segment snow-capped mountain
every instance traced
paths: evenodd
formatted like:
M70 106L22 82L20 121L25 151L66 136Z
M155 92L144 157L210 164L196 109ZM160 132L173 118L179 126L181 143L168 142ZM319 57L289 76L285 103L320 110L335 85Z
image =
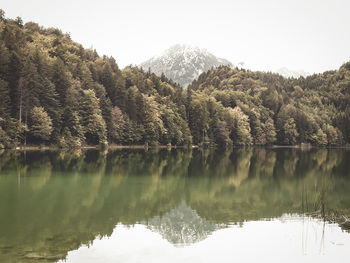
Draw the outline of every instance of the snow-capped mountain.
M283 77L290 78L298 78L302 76L305 77L311 74L302 70L291 70L285 67L283 67L275 71L277 73L283 76Z
M205 49L184 45L177 44L164 51L160 56L155 56L139 65L145 70L150 69L154 74L161 75L163 72L166 77L178 83L183 87L185 87L200 75L200 74L209 70L213 67L217 67L221 65L225 65L232 66L232 63L227 60L219 58L210 53Z
M184 203L182 203L177 207L172 209L163 215L154 217L146 222L140 222L146 225L149 229L162 235L163 238L167 240L174 245L179 247L193 244L200 241L205 239L213 232L218 229L224 228L224 225L216 224L212 223L205 219L199 216L197 212L190 207Z

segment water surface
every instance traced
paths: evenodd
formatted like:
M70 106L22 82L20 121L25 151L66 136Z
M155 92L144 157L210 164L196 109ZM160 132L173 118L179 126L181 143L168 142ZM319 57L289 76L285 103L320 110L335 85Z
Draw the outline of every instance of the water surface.
M331 261L346 262L350 255L350 163L350 152L342 149L314 149L307 151L292 149L250 149L216 150L207 151L174 149L170 151L119 150L103 152L93 150L72 152L38 151L22 152L6 151L0 152L0 262L74 262L214 262L251 261L292 262L327 262Z

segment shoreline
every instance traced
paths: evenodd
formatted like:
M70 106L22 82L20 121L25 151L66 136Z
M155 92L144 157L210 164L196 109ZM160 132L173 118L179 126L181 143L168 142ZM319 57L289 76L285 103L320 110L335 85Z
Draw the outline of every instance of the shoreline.
M18 146L14 148L8 148L0 149L1 150L9 150L22 151L55 150L59 151L80 150L98 150L119 149L176 149L197 148L199 147L194 147L180 146L158 145L154 146L136 145L117 145L114 144L103 147L99 145L93 145L85 146L74 148L61 148L57 146L38 146L34 145L24 146Z
M8 148L0 149L1 150L29 151L52 150L60 151L81 150L93 150L126 149L146 149L144 150L153 149L208 149L221 148L219 147L204 147L196 145L183 146L169 145L122 145L112 144L105 147L98 145L90 145L74 148L61 148L55 145L47 146L28 145L26 146L22 145L14 148ZM324 147L308 145L307 146L299 145L252 145L248 146L233 146L226 149L235 148L250 148L273 149L297 149L301 150L322 149L350 149L350 145L334 146L328 146Z

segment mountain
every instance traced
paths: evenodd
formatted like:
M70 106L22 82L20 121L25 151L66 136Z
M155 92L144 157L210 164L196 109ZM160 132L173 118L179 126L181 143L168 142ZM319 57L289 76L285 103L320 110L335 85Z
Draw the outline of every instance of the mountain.
M160 56L156 56L140 64L143 69L150 70L157 75L161 75L163 72L166 77L171 79L179 84L183 87L185 87L194 80L202 73L207 71L214 67L222 65L232 66L232 63L227 60L219 58L210 53L205 49L201 49L197 47L193 47L188 45L183 45L177 44L164 51Z
M121 145L189 145L193 143L200 146L265 145L293 145L304 143L321 146L332 146L350 144L350 61L336 70L297 79L284 77L278 74L269 72L256 72L237 67L220 66L207 70L223 62L205 50L178 45L165 52L163 56L152 60L166 65L169 70L173 69L174 80L134 67L119 68L114 58L105 56L100 57L95 50L84 49L82 45L71 40L70 35L54 28L44 28L33 22L24 23L20 18L13 19L0 18L0 148L11 148L22 145L54 145L64 148L77 148L87 145L105 145L109 143ZM203 70L201 75L189 85L186 91L173 81L178 81L184 86Z
M292 70L285 67L283 67L278 69L275 72L281 75L286 78L293 78L306 77L312 74L308 73L303 70Z
M176 246L180 246L189 245L200 241L205 239L209 235L216 230L225 226L223 226L214 224L205 219L200 217L196 211L192 209L184 203L182 203L177 207L169 211L162 216L157 216L148 221L142 223L146 224L149 229L162 235L164 239L168 240L168 241Z

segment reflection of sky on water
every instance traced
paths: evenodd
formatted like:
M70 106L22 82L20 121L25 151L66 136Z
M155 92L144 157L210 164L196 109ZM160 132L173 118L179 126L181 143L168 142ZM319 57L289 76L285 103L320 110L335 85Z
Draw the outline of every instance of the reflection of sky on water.
M280 218L270 220L245 222L242 227L234 226L214 231L203 240L188 246L181 247L175 246L167 241L161 234L152 231L144 225L138 224L130 228L119 223L115 228L112 235L108 238L96 239L90 247L83 246L77 250L68 252L67 263L94 262L220 262L255 262L259 261L266 262L347 262L350 256L350 235L342 231L339 226L326 223L317 219L292 215L285 215Z
M223 249L235 241L230 239L240 235L238 233L226 234L227 243L214 242L218 233L231 233L234 224L244 225L244 230L249 224L266 218L279 218L281 221L290 219L281 218L284 214L301 214L304 212L319 218L324 211L326 220L336 222L344 229L350 230L349 224L343 224L344 216L348 218L350 214L350 152L345 150L313 149L306 152L291 149L234 148L232 151L179 150L154 152L141 150L113 151L106 153L94 151L81 152L80 154L44 151L22 152L7 151L0 153L0 262L54 262L66 258L68 252L76 250L101 236L104 237L111 236L115 226L132 226L139 223L144 233L133 238L131 242L120 241L130 245L133 243L139 244L124 250L121 249L124 246L111 244L106 246L107 251L112 246L116 249L103 252L101 260L97 257L96 240L89 253L93 254L93 262L119 261L124 255L127 259L143 255L149 263L152 254L156 258L171 257L174 261L203 257L208 262L217 248L221 257L241 256L243 249L254 251L244 257L253 257L259 251L260 245L269 253L274 250L264 248L265 245L278 246L278 242L269 241L270 235L265 225L255 232L265 235L258 240L257 235L241 235L240 243L236 247ZM295 232L302 236L295 239L296 255L326 251L326 257L328 257L329 246L348 248L335 239L321 243L311 240L310 229L314 227L304 223L304 228ZM146 232L162 241L140 243ZM321 231L318 231L315 240L322 240ZM166 247L155 255L157 246ZM200 248L213 241L213 246L204 247L204 252ZM69 263L76 252L70 252ZM112 260L115 253L119 253L117 260ZM324 232L327 241L329 228ZM244 246L244 240L250 241ZM313 242L318 244L310 247Z

